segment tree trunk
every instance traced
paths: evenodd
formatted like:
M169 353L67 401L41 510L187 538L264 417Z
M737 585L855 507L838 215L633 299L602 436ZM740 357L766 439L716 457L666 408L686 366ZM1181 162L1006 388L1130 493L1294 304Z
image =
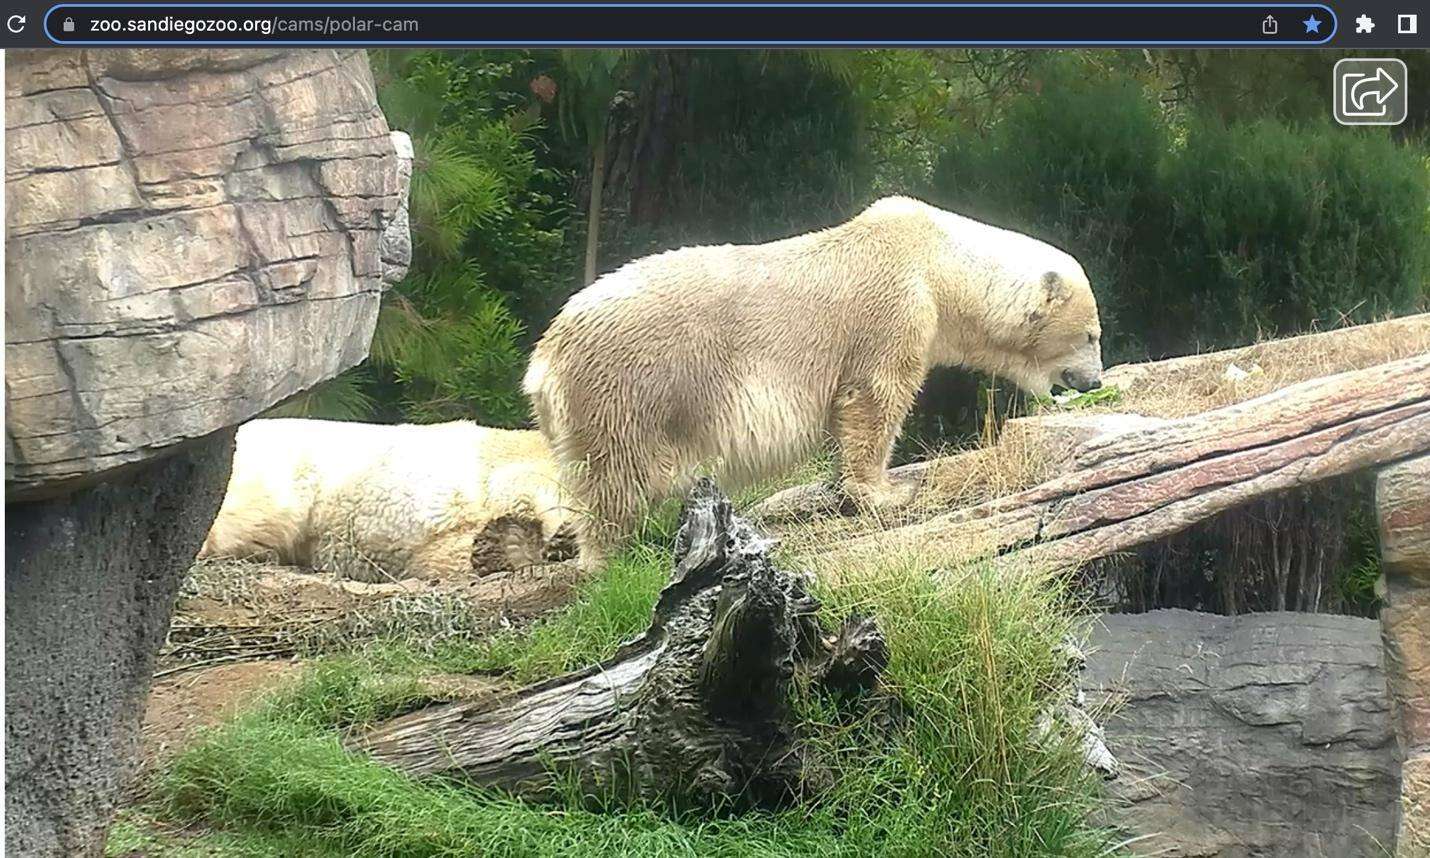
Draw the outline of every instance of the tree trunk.
M596 279L598 256L599 234L606 167L606 130L604 122L598 132L592 155L592 171L589 203L583 278L583 285L588 285Z
M395 719L361 737L355 744L375 759L412 775L448 774L538 797L569 781L618 795L700 800L734 796L760 804L774 804L823 785L790 720L788 706L790 682L812 683L863 706L889 658L884 640L872 619L853 615L833 635L827 635L817 619L818 603L805 589L805 579L776 568L768 556L774 544L732 513L729 501L706 479L688 499L677 541L673 577L659 598L649 630L600 664L526 688L501 701L436 706Z
M663 216L669 178L680 142L679 135L686 109L685 97L690 59L689 51L666 51L652 52L651 73L646 89L641 95L640 118L630 166L631 185L629 215L632 224L650 224L656 222Z

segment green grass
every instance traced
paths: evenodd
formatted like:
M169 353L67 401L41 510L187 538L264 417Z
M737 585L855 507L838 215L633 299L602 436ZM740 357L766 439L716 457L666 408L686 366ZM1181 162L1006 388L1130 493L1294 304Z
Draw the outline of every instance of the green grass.
M576 599L569 607L523 631L500 634L483 643L472 666L485 671L503 670L521 682L532 682L597 662L611 655L620 643L644 631L649 625L656 598L669 576L669 551L640 544L612 561L602 575L580 587Z
M671 511L658 516L642 542L582 587L574 604L527 628L468 643L444 655L387 645L317 662L300 681L200 740L161 774L145 812L159 826L191 826L207 832L191 840L210 852L150 851L155 855L356 855L398 858L433 856L782 856L943 855L966 856L1103 855L1108 840L1085 821L1099 793L1071 749L1035 747L1029 733L1061 666L1052 650L1074 621L1058 583L1035 575L1007 578L976 565L940 585L923 572L899 562L845 576L845 583L819 593L831 623L852 609L875 613L888 634L892 658L885 680L906 714L898 730L840 715L833 702L798 691L795 703L804 733L834 776L832 788L786 811L700 814L645 805L594 810L589 796L542 806L441 781L418 782L343 750L341 734L420 704L426 695L417 677L426 672L458 669L500 672L518 683L536 680L598 660L647 625L656 595L668 576ZM142 824L126 822L111 837L111 853L125 841L150 836Z

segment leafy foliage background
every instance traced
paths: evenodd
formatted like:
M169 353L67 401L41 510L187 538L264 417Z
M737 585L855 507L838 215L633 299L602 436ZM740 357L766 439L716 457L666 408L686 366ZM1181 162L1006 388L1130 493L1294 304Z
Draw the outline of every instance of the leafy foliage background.
M284 412L393 422L468 419L502 427L526 425L530 416L518 386L527 352L566 297L582 286L588 230L597 229L593 267L600 274L642 255L688 244L764 241L837 223L885 193L909 193L959 212L1033 234L1073 252L1089 270L1102 310L1108 363L1152 358L1425 309L1430 278L1430 115L1422 108L1400 129L1348 129L1331 124L1324 92L1336 54L1303 52L1123 51L1028 52L998 51L421 51L373 53L382 104L392 126L412 133L417 154L411 204L416 254L410 277L386 296L368 363L284 406ZM911 445L939 442L978 431L984 409L1006 404L976 392L986 381L946 370L932 378L910 427ZM1430 57L1407 54L1412 74L1430 74Z

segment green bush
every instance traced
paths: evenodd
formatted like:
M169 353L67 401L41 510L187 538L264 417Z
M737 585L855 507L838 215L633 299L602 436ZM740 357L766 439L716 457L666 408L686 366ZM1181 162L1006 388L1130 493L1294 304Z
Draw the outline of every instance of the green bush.
M1422 154L1392 141L1388 136L1329 126L1294 128L1267 121L1228 126L1205 121L1194 125L1167 162L1163 181L1172 210L1160 291L1183 296L1198 333L1219 346L1246 342L1260 330L1282 335L1305 330L1314 323L1333 326L1343 316L1358 322L1415 309L1424 303L1430 271L1430 175Z
M1430 174L1423 151L1382 134L1321 125L1292 126L1270 121L1233 124L1170 112L1135 77L1119 74L1091 76L1055 63L1040 84L1013 98L986 136L961 135L950 143L935 173L931 195L941 205L1038 236L1068 250L1083 262L1098 294L1110 359L1134 359L1244 343L1264 333L1283 335L1321 326L1413 311L1425 305L1430 269Z
M525 329L514 317L507 299L500 292L484 287L482 273L476 262L438 264L425 272L414 272L384 301L371 350L373 366L393 383L386 389L385 401L401 409L401 417L423 423L471 416L487 424L514 426L526 419L527 407L518 387L526 359L520 343Z

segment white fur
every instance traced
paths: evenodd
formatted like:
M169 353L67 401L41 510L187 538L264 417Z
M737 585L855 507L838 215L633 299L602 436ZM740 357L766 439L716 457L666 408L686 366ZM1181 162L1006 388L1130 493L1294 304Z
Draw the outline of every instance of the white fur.
M322 568L362 580L453 574L469 569L474 538L492 519L513 514L539 520L543 543L550 540L568 519L553 458L539 432L490 429L466 421L429 425L383 425L303 419L254 420L240 428L230 481L225 499L199 557L266 555L280 562Z
M634 261L574 295L544 334L531 359L524 386L572 493L594 516L580 522L583 562L590 566L630 529L642 505L680 490L696 467L707 467L731 487L765 477L796 461L829 434L839 442L845 488L854 498L876 504L889 500L884 467L904 417L931 366L957 364L998 375L1040 394L1072 377L1090 386L1101 371L1097 307L1082 267L1071 256L1036 239L975 221L906 197L881 200L850 221L821 231L761 245L688 247ZM602 523L613 525L604 537L594 529Z

